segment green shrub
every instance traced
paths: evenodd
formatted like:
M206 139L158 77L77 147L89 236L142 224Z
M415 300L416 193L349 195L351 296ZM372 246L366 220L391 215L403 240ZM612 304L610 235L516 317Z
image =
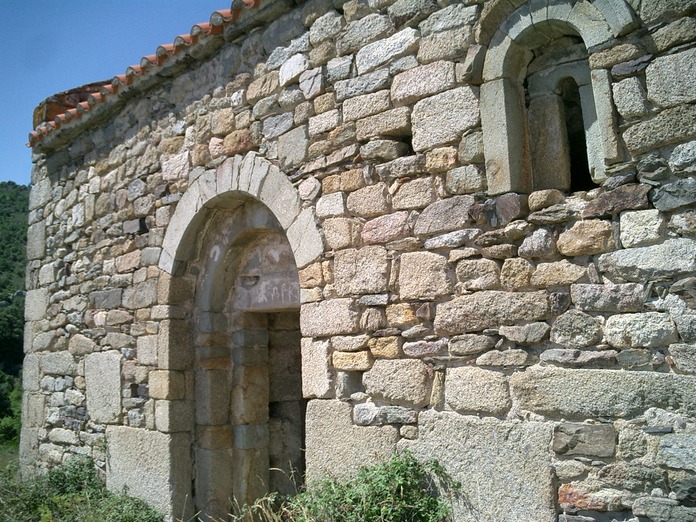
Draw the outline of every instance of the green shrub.
M51 470L46 474L22 481L17 479L15 470L7 470L0 475L0 522L34 521L41 522L161 522L163 517L142 501L107 491L91 460L86 458L76 457L65 464Z
M450 479L442 468L435 460L422 464L409 451L393 456L388 462L361 469L354 480L343 482L331 480L316 485L279 504L273 494L257 501L254 505L239 507L231 517L233 521L296 522L438 522L450 520L451 510L450 504L438 496L438 489L450 495L457 495L461 486Z
M7 444L13 444L18 442L21 429L21 403L22 399L21 378L4 373L0 370L0 445Z

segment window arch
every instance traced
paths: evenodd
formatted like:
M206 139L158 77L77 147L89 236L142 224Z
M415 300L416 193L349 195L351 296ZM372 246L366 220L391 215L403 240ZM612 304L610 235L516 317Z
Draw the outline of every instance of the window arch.
M511 3L494 2L483 14L477 36L480 44L487 48L483 66L481 92L481 114L489 193L496 194L514 191L524 193L545 188L556 188L564 191L589 188L594 183L601 183L606 177L606 167L622 159L611 100L609 71L603 70L590 70L587 51L634 26L632 12L620 0L607 7L601 0L594 3L583 0L574 4L557 0L536 8L528 3L513 2L520 7L510 10ZM494 34L491 19L498 24ZM609 8L612 16L604 16Z

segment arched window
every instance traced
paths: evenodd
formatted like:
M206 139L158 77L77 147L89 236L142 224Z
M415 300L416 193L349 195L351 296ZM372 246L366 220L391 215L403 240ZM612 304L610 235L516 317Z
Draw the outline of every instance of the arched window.
M589 69L588 50L607 41L633 25L632 11L619 0L612 7L612 21L607 22L602 9L605 3L597 2L598 6L585 0L573 4L559 0L535 9L526 2L506 14L499 11L511 5L494 2L482 15L481 26L490 25L490 20L499 20L497 30L488 38L482 27L476 35L487 48L483 67L481 91L481 114L489 192L495 194L514 191L524 193L546 188L556 188L564 191L585 190L606 179L606 167L622 159L611 100L609 71Z

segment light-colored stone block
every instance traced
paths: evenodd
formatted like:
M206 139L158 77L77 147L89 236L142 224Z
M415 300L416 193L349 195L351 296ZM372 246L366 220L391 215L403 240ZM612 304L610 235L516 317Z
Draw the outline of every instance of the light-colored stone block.
M565 286L574 283L579 282L587 276L587 268L571 263L565 259L557 262L539 263L529 282L534 286L552 287L555 286Z
M394 77L391 89L391 99L396 106L409 105L423 99L454 87L456 82L454 62L440 61L407 70Z
M467 165L465 166L456 168L449 171L446 176L446 189L452 194L470 194L486 189L486 180L485 175L476 165Z
M45 227L45 221L40 221L29 226L27 230L27 237L26 256L27 260L42 259L45 255L46 238Z
M531 276L534 271L534 267L531 262L526 259L520 258L510 258L505 260L501 269L500 280L503 287L511 289L517 289L525 287L529 285Z
M471 29L468 25L458 28L447 30L441 32L435 33L421 39L419 50L417 56L419 63L428 63L441 60L454 60L461 59L465 56L468 49L471 33Z
M575 310L569 310L557 318L554 322L551 329L551 341L565 347L576 349L582 349L598 343L602 337L602 330L598 321L591 316L583 312Z
M481 291L469 295L457 297L450 301L437 305L434 325L437 334L444 335L480 331L485 329L503 325L510 325L524 321L535 321L547 319L550 313L547 293L543 291L525 292Z
M696 84L692 81L696 73L696 49L690 49L678 53L656 58L646 69L646 81L649 99L661 107L669 107L684 103L693 102L696 98Z
M401 31L381 40L374 42L363 47L357 52L355 61L358 74L364 74L390 61L414 51L417 47L419 39L419 32L412 28L406 28Z
M308 143L307 126L303 125L292 130L282 135L278 138L277 153L281 169L289 169L300 165L306 159Z
M367 393L373 397L382 399L393 405L398 405L414 407L424 407L429 403L432 384L428 366L420 360L414 359L402 359L398 360L378 359L370 370L363 375L363 384Z
M108 490L120 493L126 488L130 494L145 501L166 516L170 517L189 516L193 509L190 499L191 467L190 435L182 433L168 434L121 426L109 426L106 433L108 455L106 479Z
M408 236L410 231L408 221L409 212L402 211L378 217L366 222L362 230L361 235L364 242L370 244L384 244Z
M388 87L390 82L390 78L389 71L385 69L379 69L370 73L352 78L337 81L334 86L336 94L336 101L341 102L346 99L381 90Z
M469 211L476 201L472 196L464 195L466 196L457 196L437 201L427 207L423 210L418 218L414 227L415 234L420 235L433 235L465 228L467 224L471 221Z
M319 337L357 333L358 329L358 315L352 299L348 298L342 298L323 301L316 303L310 303L302 305L300 317L300 327L303 335L309 337Z
M400 185L391 198L394 210L414 209L423 208L434 202L437 197L436 191L431 177L424 177L408 181Z
M636 77L631 77L616 83L612 84L613 99L619 113L623 117L627 119L641 116L647 114L650 109L650 105L647 100L647 94L640 80Z
M157 339L157 364L160 369L179 370L190 370L193 366L193 349L192 326L188 321L182 320L164 320L160 322Z
M287 234L288 240L292 248L296 263L298 268L302 268L315 261L320 256L324 249L322 238L316 226L316 218L314 212L310 207L301 212L287 230Z
M524 154L526 147L526 134L519 123L524 120L524 105L520 86L510 78L503 78L484 83L480 88L481 119L483 131L483 143L485 152L487 184L491 195L513 192L530 192L532 188L531 167L528 155ZM499 110L502 105L504 111Z
M286 61L280 66L278 79L281 87L284 87L291 83L299 78L301 74L309 68L309 61L304 54L295 54Z
M374 185L370 185L349 194L347 201L347 207L350 212L359 217L374 217L388 213L388 203L389 193L385 183L381 182Z
M329 218L323 222L323 232L328 247L332 249L340 249L355 246L360 236L360 224L356 219L346 218Z
M348 479L355 477L359 469L364 466L367 458L371 462L379 462L387 460L395 450L396 442L398 438L398 429L393 426L377 426L359 427L352 424L352 408L349 403L333 400L312 400L307 404L306 424L307 428L306 443L307 483L312 484L326 478Z
M552 93L532 98L527 111L529 134L530 154L534 176L533 185L534 190L545 189L559 189L565 191L570 189L570 156L564 109L564 100L558 94Z
M374 13L365 17L347 24L343 33L338 36L336 40L336 48L339 55L343 55L360 50L368 44L388 34L394 28L388 16Z
M412 117L413 141L413 148L417 151L424 151L439 146L459 141L464 131L474 127L479 123L479 112L478 89L467 86L450 90L419 101L414 107Z
M568 418L617 417L625 418L642 413L650 407L660 407L691 415L696 411L696 377L650 372L581 369L573 370L535 366L523 372L514 374L510 379L512 398L518 400L521 408L541 414Z
M374 337L370 339L369 345L370 351L375 358L392 359L399 357L402 353L401 348L403 341L402 337L392 336L387 337Z
M445 400L448 406L459 413L482 413L497 416L503 415L511 406L511 402L506 378L504 374L475 367L457 367L448 369L445 384Z
M696 240L685 238L671 239L657 245L621 250L600 256L598 264L600 271L607 272L615 276L621 277L629 281L642 282L660 279L664 279L696 271Z
M662 111L650 119L643 120L633 125L624 131L623 138L628 148L634 155L677 142L696 138L696 106L689 104L684 104Z
M163 400L159 400L155 402L155 425L158 431L165 433L187 432L192 430L195 426L194 402L179 400L175 401Z
M390 94L388 90L377 91L377 92L351 98L344 101L342 111L344 121L353 121L365 118L391 109Z
M401 107L367 117L358 121L356 125L356 139L360 141L365 141L371 138L379 137L402 136L410 135L411 129L411 110L407 107Z
M673 468L696 471L696 435L689 433L665 434L660 439L657 455L657 462Z
M149 397L156 399L179 400L184 399L186 394L186 381L185 374L179 371L161 370L149 371L148 381Z
M333 396L335 375L331 368L331 350L329 341L314 341L309 338L302 338L302 387L303 397L308 398L328 398Z
M489 418L480 419L451 412L427 411L419 414L419 437L414 440L402 439L399 443L399 450L408 449L421 459L437 459L451 477L462 484L462 490L468 493L453 501L454 519L463 522L500 521L509 519L512 512L520 521L551 522L556 521L555 506L556 488L549 449L553 430L553 423L525 422L510 422Z
M42 353L40 356L40 364L41 370L44 374L53 375L75 375L77 368L76 359L69 353L65 351L58 351L60 352Z
M309 118L308 132L310 139L320 134L328 132L337 127L340 123L340 114L337 108Z
M43 428L46 418L45 412L46 398L42 393L24 393L22 397L22 426L25 428Z
M316 204L316 213L318 217L323 218L340 216L344 214L346 209L344 195L342 192L336 192L328 194L321 196Z
M88 354L85 358L85 377L87 409L92 421L98 423L117 423L121 414L121 366L122 354L117 351L105 352Z
M564 255L569 256L579 256L596 254L605 252L613 247L613 234L610 222L599 220L586 220L577 222L566 231L560 234L557 243L558 250Z
M461 287L467 290L492 290L500 287L500 267L496 261L489 259L476 259L470 260L464 259L457 264L456 271L457 280L461 285Z
M346 24L344 17L334 10L331 10L316 19L310 28L309 37L310 41L314 46L330 38L335 37Z
M616 312L633 312L640 311L643 306L643 297L644 289L643 284L631 283L613 285L611 284L579 284L571 285L571 299L577 308L586 311L599 312L597 311Z
M25 310L24 315L26 321L36 321L45 319L48 305L48 291L45 287L39 289L31 290L27 291L25 299Z
M336 290L339 296L348 296L358 294L375 294L387 291L388 287L389 268L390 264L387 257L387 250L380 246L367 246L360 249L349 249L336 252L334 264L334 277Z
M451 291L451 284L448 272L447 259L439 254L428 252L410 252L402 255L400 259L399 281L400 295L403 299L434 299L440 296L445 295Z
M147 335L138 337L136 343L136 347L137 359L140 364L147 365L157 365L157 335Z
M628 212L623 212L620 217L620 236L621 242L624 247L629 247L644 246L656 243L660 241L664 233L665 225L665 220L658 209L647 210Z
M607 342L615 348L652 348L660 346L665 346L678 340L676 327L669 314L656 312L648 312L644 313L611 315L607 320L604 328Z
M356 352L334 352L332 356L332 363L334 368L338 371L367 371L372 367L374 360L370 351L360 351Z

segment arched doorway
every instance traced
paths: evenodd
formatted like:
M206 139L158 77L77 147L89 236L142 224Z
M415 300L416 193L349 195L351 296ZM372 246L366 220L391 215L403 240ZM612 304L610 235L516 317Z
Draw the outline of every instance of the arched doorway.
M318 260L325 249L312 208L302 209L298 192L278 168L253 152L232 158L192 182L178 204L165 232L159 266L165 276L158 302L168 305L174 315L160 325L157 370L186 375L186 395L158 401L157 411L194 411L190 421L158 425L157 429L167 433L175 432L190 443L191 459L172 453L169 458L182 464L170 469L169 484L175 491L190 493L172 500L173 515L191 516L195 508L203 519L227 515L232 499L245 504L270 491L295 491L288 475L300 479L303 473L304 403L301 392L298 270Z
M227 205L218 203L199 239L199 257L189 263L187 272L196 279L193 315L194 365L196 428L193 441L194 473L194 496L196 507L203 515L222 518L230 509L230 500L247 504L270 491L291 492L294 488L291 477L301 478L304 471L304 423L305 403L302 397L299 318L299 282L293 253L280 224L265 206L252 198L230 195Z

